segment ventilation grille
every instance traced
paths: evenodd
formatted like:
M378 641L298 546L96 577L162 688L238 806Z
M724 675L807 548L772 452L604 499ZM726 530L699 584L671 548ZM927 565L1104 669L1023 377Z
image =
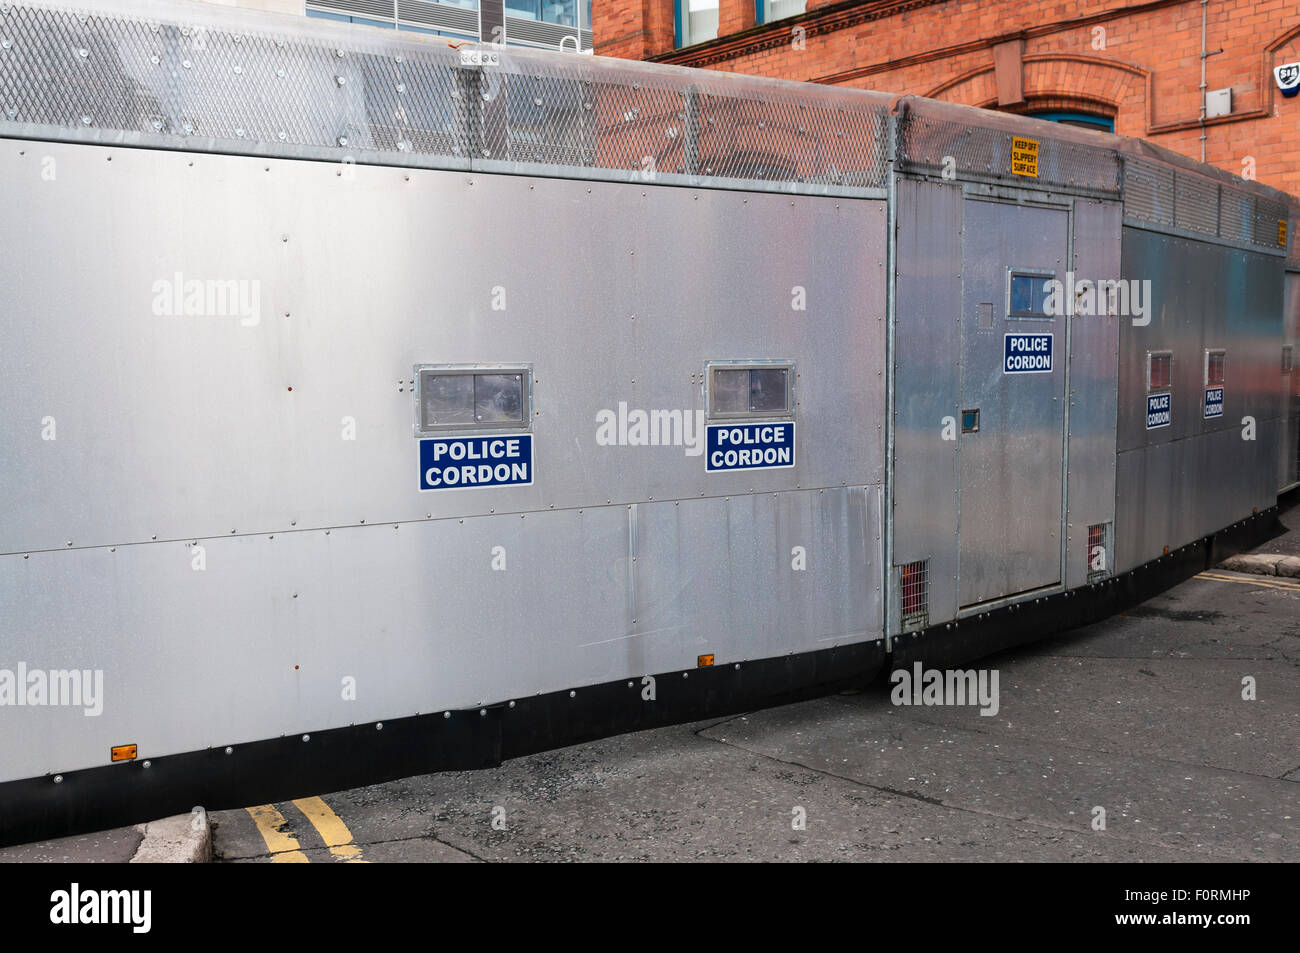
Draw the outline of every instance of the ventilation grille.
M900 615L902 630L923 629L928 623L928 559L905 564L899 567Z
M1087 579L1090 583L1110 576L1111 557L1110 550L1110 523L1089 525L1088 532L1087 561L1088 569Z
M1279 223L1287 220L1290 211L1287 206L1266 196L1254 194L1246 188L1214 180L1210 177L1145 158L1125 155L1123 159L1124 167L1123 201L1125 218L1131 222L1163 229L1213 236L1238 245L1248 245L1280 252L1285 251L1286 243L1279 242L1280 234Z

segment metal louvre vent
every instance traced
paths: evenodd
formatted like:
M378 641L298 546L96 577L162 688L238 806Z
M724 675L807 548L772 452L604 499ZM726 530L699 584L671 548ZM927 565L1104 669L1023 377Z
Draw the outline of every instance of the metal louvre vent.
M1088 567L1087 582L1093 582L1107 577L1111 574L1110 535L1110 523L1089 525L1088 532L1087 563Z
M563 38L572 37L580 42L579 31L576 27L559 25L530 19L506 16L506 36L510 39L517 39L558 48ZM572 43L567 44L572 48Z
M1176 187L1174 213L1176 227L1218 236L1219 231L1218 215L1220 202L1218 184L1195 176L1180 173L1175 176Z
M465 31L477 38L479 29L478 10L445 4L420 2L422 0L401 0L398 6L398 16L401 21L434 27Z
M1172 228L1174 222L1175 190L1174 173L1172 169L1157 163L1126 157L1124 161L1124 212L1126 217L1148 223Z
M961 177L990 178L1025 184L1044 184L1111 193L1119 191L1119 161L1113 150L1046 138L1037 133L1029 136L1039 143L1038 175L1027 179L1011 170L1012 139L1020 133L930 117L910 110L899 117L897 129L899 162L905 169L939 174L948 166Z
M877 93L697 71L548 51L481 48L495 59L486 66L469 62L443 40L397 31L368 30L317 18L270 18L246 11L192 4L172 8L147 0L115 0L87 14L58 1L0 5L0 129L45 139L139 144L174 149L522 172L546 166L546 173L623 181L858 196L885 185L888 97ZM322 5L361 14L393 16L390 0L328 0ZM465 15L451 7L406 1L396 6L404 20L448 13Z
M1283 247L1279 240L1279 222L1286 220L1289 213L1287 206L1264 195L1254 193L1246 187L1215 181L1210 177L1147 158L1125 155L1123 159L1124 169L1123 199L1125 220L1166 229L1213 236L1237 245L1246 245L1278 251Z
M903 630L922 629L928 624L928 560L922 560L898 566L898 584L901 626Z

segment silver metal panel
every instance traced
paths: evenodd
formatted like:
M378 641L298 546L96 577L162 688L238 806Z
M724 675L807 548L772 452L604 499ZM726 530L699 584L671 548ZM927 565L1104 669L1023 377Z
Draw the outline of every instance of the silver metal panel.
M1282 345L1291 347L1291 370L1282 374L1281 389L1283 409L1279 447L1279 488L1291 487L1300 481L1300 272L1291 271L1286 274L1284 322Z
M1107 313L1095 315L1074 314L1069 321L1069 383L1067 471L1066 583L1071 588L1086 584L1089 572L1088 531L1090 525L1112 523L1115 508L1117 379L1119 327L1123 317ZM1079 199L1074 203L1072 262L1076 280L1108 280L1120 277L1122 210L1119 205Z
M1116 572L1125 572L1162 555L1166 546L1172 551L1277 503L1273 452L1278 440L1279 420L1259 420L1255 444L1243 443L1238 432L1229 430L1122 452L1118 455L1115 548Z
M625 641L629 652L651 653L642 669L647 672L691 664L697 654L717 653L719 664L741 651L747 657L771 657L808 649L882 637L880 488L847 488L639 505L636 526L634 621Z
M1118 439L1119 454L1116 505L1116 569L1121 572L1161 555L1165 546L1176 548L1272 504L1276 491L1282 400L1279 374L1283 275L1280 258L1127 227L1123 239L1123 274L1126 279L1151 282L1150 324L1135 326L1131 319L1120 324ZM1170 426L1146 430L1147 355L1154 350L1172 352L1172 420ZM1204 357L1206 348L1226 351L1226 374L1223 416L1204 418ZM1243 439L1247 417L1254 419L1255 440Z
M1008 269L1046 270L1063 277L1067 261L1069 214L1066 210L1029 207L969 199L965 201L962 248L961 407L980 410L979 432L959 434L960 480L959 602L964 607L1061 582L1062 487L1067 354L1065 317L1008 319ZM1003 374L1004 334L1011 332L1052 333L1054 356L1050 373ZM981 305L992 304L993 329L980 327Z
M958 441L942 439L945 416L960 422L960 378L954 371L960 364L961 269L963 200L960 186L901 178L897 182L896 314L894 336L894 456L891 482L894 566L928 559L928 613L931 624L955 619L957 611ZM895 573L890 573L892 620L900 619Z
M712 653L720 665L881 637L880 489L840 488L538 513L285 533L203 541L203 571L190 544L175 542L0 557L4 668L103 670L103 713L92 717L73 707L7 707L0 725L0 782L105 763L112 744L135 743L142 758L484 703L694 666L697 654ZM793 546L806 547L807 570L792 569ZM354 679L355 699L346 698L345 679Z
M885 203L707 191L659 190L605 184L321 164L0 141L0 179L8 214L0 225L0 281L12 291L0 320L7 344L0 356L1 448L9 492L0 506L0 552L106 545L468 515L884 482ZM419 363L532 363L537 479L532 487L418 492L411 368ZM602 409L702 411L705 362L725 360L790 360L800 369L797 464L793 469L705 474L703 457L679 446L600 446L595 438ZM255 324L236 315L159 316L155 284L168 289L180 279L258 282L261 308ZM40 439L46 417L56 421L57 440ZM48 156L58 178L43 181ZM794 309L801 288L808 310Z

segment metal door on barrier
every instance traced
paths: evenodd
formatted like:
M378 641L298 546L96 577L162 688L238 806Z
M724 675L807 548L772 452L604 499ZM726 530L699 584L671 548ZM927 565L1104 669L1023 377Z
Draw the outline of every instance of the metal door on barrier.
M968 199L964 203L963 254L963 307L961 339L961 432L959 436L959 594L962 608L1057 584L1061 581L1062 480L1064 447L1064 388L1067 362L1065 305L1052 296L1054 280L1064 284L1069 222L1067 211Z

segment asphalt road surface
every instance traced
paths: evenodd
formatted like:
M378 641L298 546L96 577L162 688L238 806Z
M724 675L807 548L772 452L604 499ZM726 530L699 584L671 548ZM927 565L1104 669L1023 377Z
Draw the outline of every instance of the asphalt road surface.
M512 761L494 770L438 774L214 815L216 859L231 862L862 860L1295 861L1300 810L1300 581L1213 570L1106 622L968 666L999 672L998 714L982 716L977 707L894 706L889 685L726 718L623 736ZM1242 697L1252 679L1255 698Z

